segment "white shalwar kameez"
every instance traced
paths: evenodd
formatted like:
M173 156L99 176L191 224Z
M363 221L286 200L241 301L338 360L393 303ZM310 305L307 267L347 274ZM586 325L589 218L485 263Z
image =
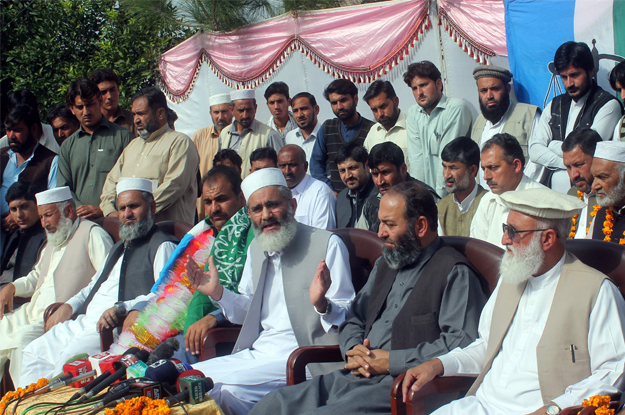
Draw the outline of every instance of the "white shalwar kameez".
M564 262L564 256L555 266L544 274L530 279L521 298L516 312L500 349L475 396L469 396L455 401L435 411L435 415L470 414L475 415L515 414L522 415L531 413L544 406L539 385L536 349L544 330ZM605 395L617 393L623 386L623 377L625 358L625 303L619 291L611 281L605 280L601 286L596 302L589 319L588 346L592 376L567 387L564 394L552 400L561 408L582 404L582 400L597 394ZM479 338L464 349L457 348L439 358L444 366L444 376L478 375L485 362L493 310L501 280L482 311L479 326Z
M121 267L124 255L122 254L114 265L107 280L103 282L87 308L86 313L79 316L74 320L70 320L56 325L42 336L30 343L24 350L20 383L22 387L34 382L43 377L50 379L57 374L62 372L63 365L73 356L81 353L96 354L100 352L100 336L96 329L96 325L103 313L118 301L120 275ZM153 266L154 281L158 279L161 270L176 247L173 242L164 242L158 247ZM92 278L90 284L66 302L76 311L84 302L99 278L104 267L101 267ZM124 302L128 311L132 310L137 306L143 305L156 294L149 293Z
M281 259L281 253L273 252L268 257L265 286L270 288L264 290L260 318L262 330L250 349L243 350L235 354L197 363L192 366L214 380L215 386L208 394L218 403L226 415L247 414L257 402L269 392L286 385L286 366L289 355L298 345L289 317L284 292ZM349 254L342 240L334 234L329 240L326 257L326 261L333 281L326 295L333 305L331 314L320 316L322 327L328 332L334 331L345 319L347 311L355 295L351 281L351 272L349 266ZM235 294L228 290L223 290L223 296L219 303L227 319L234 324L242 324L252 301L254 292L252 274L253 265L249 251L239 287L240 294ZM302 301L309 301L308 296L302 297ZM311 313L315 312L311 303Z
M297 206L294 216L296 221L302 224L326 230L334 229L336 226L336 197L330 187L321 181L313 178L310 175L306 174L300 183L292 189L293 198L297 201Z

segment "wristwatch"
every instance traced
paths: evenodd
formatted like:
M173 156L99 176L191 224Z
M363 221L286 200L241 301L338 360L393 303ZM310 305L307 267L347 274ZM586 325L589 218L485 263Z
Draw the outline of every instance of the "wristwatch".
M331 313L332 309L332 304L330 300L326 298L326 300L327 304L325 312L320 312L313 306L314 309L316 313L323 316L323 315L327 315Z
M558 415L562 411L560 407L556 404L553 403L546 406L546 411L548 415Z
M127 313L127 309L126 305L123 301L119 301L114 304L117 308L118 307L122 314L126 314Z

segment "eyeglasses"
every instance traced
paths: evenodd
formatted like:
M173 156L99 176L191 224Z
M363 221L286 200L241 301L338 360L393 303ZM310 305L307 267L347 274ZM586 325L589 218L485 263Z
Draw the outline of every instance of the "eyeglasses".
M505 234L507 233L510 239L514 240L517 234L533 232L539 232L544 231L549 229L545 229L523 230L518 230L511 226L505 223L502 224L503 233Z

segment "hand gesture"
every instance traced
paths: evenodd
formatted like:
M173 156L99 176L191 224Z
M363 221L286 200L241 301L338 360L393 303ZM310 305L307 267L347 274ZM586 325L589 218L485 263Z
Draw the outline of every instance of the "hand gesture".
M220 282L218 273L212 256L209 257L209 272L202 271L193 258L189 256L187 266L187 276L191 284L202 293L211 297L216 301L220 301L223 294L223 288Z
M13 299L15 292L15 288L14 284L10 283L3 287L0 291L0 319L2 319L4 315L5 305L9 313L13 312Z
M329 270L323 258L319 264L309 290L310 300L317 310L322 313L326 310L327 304L326 294L329 289L332 282Z
M192 355L199 355L200 353L202 343L207 332L211 329L217 326L217 319L213 315L209 314L191 325L188 328L184 338L186 351L190 351Z
M118 320L118 316L121 316L123 314L119 307L114 306L104 311L96 326L97 332L100 333L103 328L107 329L116 327Z
M66 321L72 316L73 312L72 307L68 304L62 304L48 319L45 325L45 331L49 331L52 327L59 323Z
M402 386L403 401L406 402L409 389L417 391L437 376L443 375L444 369L442 362L437 358L436 358L427 362L408 370L406 373Z

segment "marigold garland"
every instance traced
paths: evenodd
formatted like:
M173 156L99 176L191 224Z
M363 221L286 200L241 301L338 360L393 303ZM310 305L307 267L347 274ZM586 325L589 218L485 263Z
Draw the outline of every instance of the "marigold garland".
M609 406L612 397L605 395L603 396L599 395L595 395L583 401L582 406L586 408L587 407L596 407L595 414L598 415L612 415L616 412L614 409L610 409Z
M612 240L614 216L613 211L611 206L607 208L605 221L603 222L603 226L602 230L604 235L604 241L611 242ZM620 238L618 243L621 245L625 245L625 238ZM622 235L625 237L625 230Z
M49 379L41 378L36 383L32 383L25 388L18 387L16 391L10 391L5 394L0 401L0 414L2 412L9 401L20 398L28 393L33 392L45 386L49 383Z
M151 398L143 396L139 396L123 402L116 405L115 409L105 409L106 415L170 415L171 410L167 405L164 399L155 400Z

